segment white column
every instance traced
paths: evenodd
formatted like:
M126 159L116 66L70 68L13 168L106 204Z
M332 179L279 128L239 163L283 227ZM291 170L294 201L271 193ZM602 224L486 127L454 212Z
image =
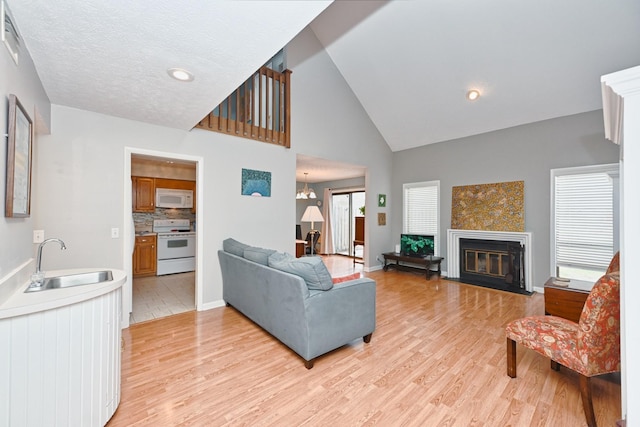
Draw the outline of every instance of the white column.
M640 303L640 287L636 285L640 280L640 247L637 242L640 237L640 197L638 193L640 186L640 112L640 66L602 76L602 87L605 130L606 138L621 145L620 189L621 216L620 239L621 267L621 348L622 368L622 413L628 425L640 425L640 406L634 403L640 402L640 358L640 313L637 308Z

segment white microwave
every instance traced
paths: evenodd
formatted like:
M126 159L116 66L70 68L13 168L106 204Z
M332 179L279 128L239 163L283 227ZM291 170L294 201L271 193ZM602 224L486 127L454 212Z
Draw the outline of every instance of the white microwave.
M155 205L156 207L169 208L193 208L193 191L189 190L156 188Z

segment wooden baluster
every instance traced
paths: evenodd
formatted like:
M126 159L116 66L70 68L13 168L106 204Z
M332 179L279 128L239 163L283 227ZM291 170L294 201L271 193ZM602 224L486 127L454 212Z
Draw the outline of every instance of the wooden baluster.
M274 91L273 114L273 126L274 138L273 142L279 145L280 135L280 127L281 113L280 109L281 99L281 88L280 73L274 73L273 78Z
M222 112L221 110L221 131L226 133L229 131L228 128L229 108L229 103L230 99L228 98L227 97L225 106L226 108L226 117L223 117Z
M220 117L213 114L213 112L208 116L210 117L209 124L209 128L212 129L218 130L220 127Z
M249 124L250 120L249 109L251 94L249 80L246 80L243 86L244 88L243 109L244 113L243 122L243 135L248 135Z
M263 82L262 69L260 69L258 73L259 81L259 109L258 132L258 139L261 139L263 134Z
M266 117L265 126L266 130L265 134L265 138L267 141L271 141L271 136L269 128L271 124L272 112L272 108L270 100L270 91L271 83L268 69L265 69L265 99Z
M291 70L284 70L285 78L285 130L284 128L285 136L285 146L290 149L290 134L291 108L290 104L291 88Z

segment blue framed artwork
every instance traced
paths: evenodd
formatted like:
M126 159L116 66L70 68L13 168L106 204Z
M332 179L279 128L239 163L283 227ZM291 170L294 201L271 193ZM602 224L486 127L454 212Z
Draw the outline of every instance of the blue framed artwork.
M242 168L242 178L241 193L242 195L262 197L271 197L271 172L261 171Z

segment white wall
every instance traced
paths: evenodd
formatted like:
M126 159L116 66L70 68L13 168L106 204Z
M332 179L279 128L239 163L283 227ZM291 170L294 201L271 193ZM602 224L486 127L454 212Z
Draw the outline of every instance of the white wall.
M122 268L126 235L117 240L110 237L111 227L124 228L123 212L128 201L124 200L125 170L125 146L169 153L178 153L203 157L204 181L197 184L202 186L204 197L198 201L198 208L204 215L204 221L197 224L204 234L204 303L221 300L222 290L216 251L222 246L222 239L233 237L250 244L293 251L292 231L294 222L295 156L285 149L244 139L198 130L186 132L55 105L53 105L52 135L42 138L38 155L47 160L40 165L36 179L40 214L37 226L45 230L46 235L62 238L67 244L67 251L49 250L43 260L43 269L80 267L85 266ZM249 168L272 172L272 196L267 198L240 196L241 168Z
M4 206L6 182L6 143L7 139L4 135L8 133L7 125L8 111L8 100L9 94L15 94L38 129L39 133L47 133L50 123L50 103L45 93L28 52L23 47L21 51L18 65L13 61L4 45L0 43L0 91L3 95L3 100L0 104L0 133L3 143L0 150L0 162L2 172L0 174L0 187L3 201L0 216L0 283L13 271L31 259L34 251L34 246L32 242L32 234L34 219L34 207L37 207L37 202L32 196L32 215L28 218L5 218L4 213ZM39 135L36 135L34 143L37 147ZM33 158L35 168L37 166L37 158Z

